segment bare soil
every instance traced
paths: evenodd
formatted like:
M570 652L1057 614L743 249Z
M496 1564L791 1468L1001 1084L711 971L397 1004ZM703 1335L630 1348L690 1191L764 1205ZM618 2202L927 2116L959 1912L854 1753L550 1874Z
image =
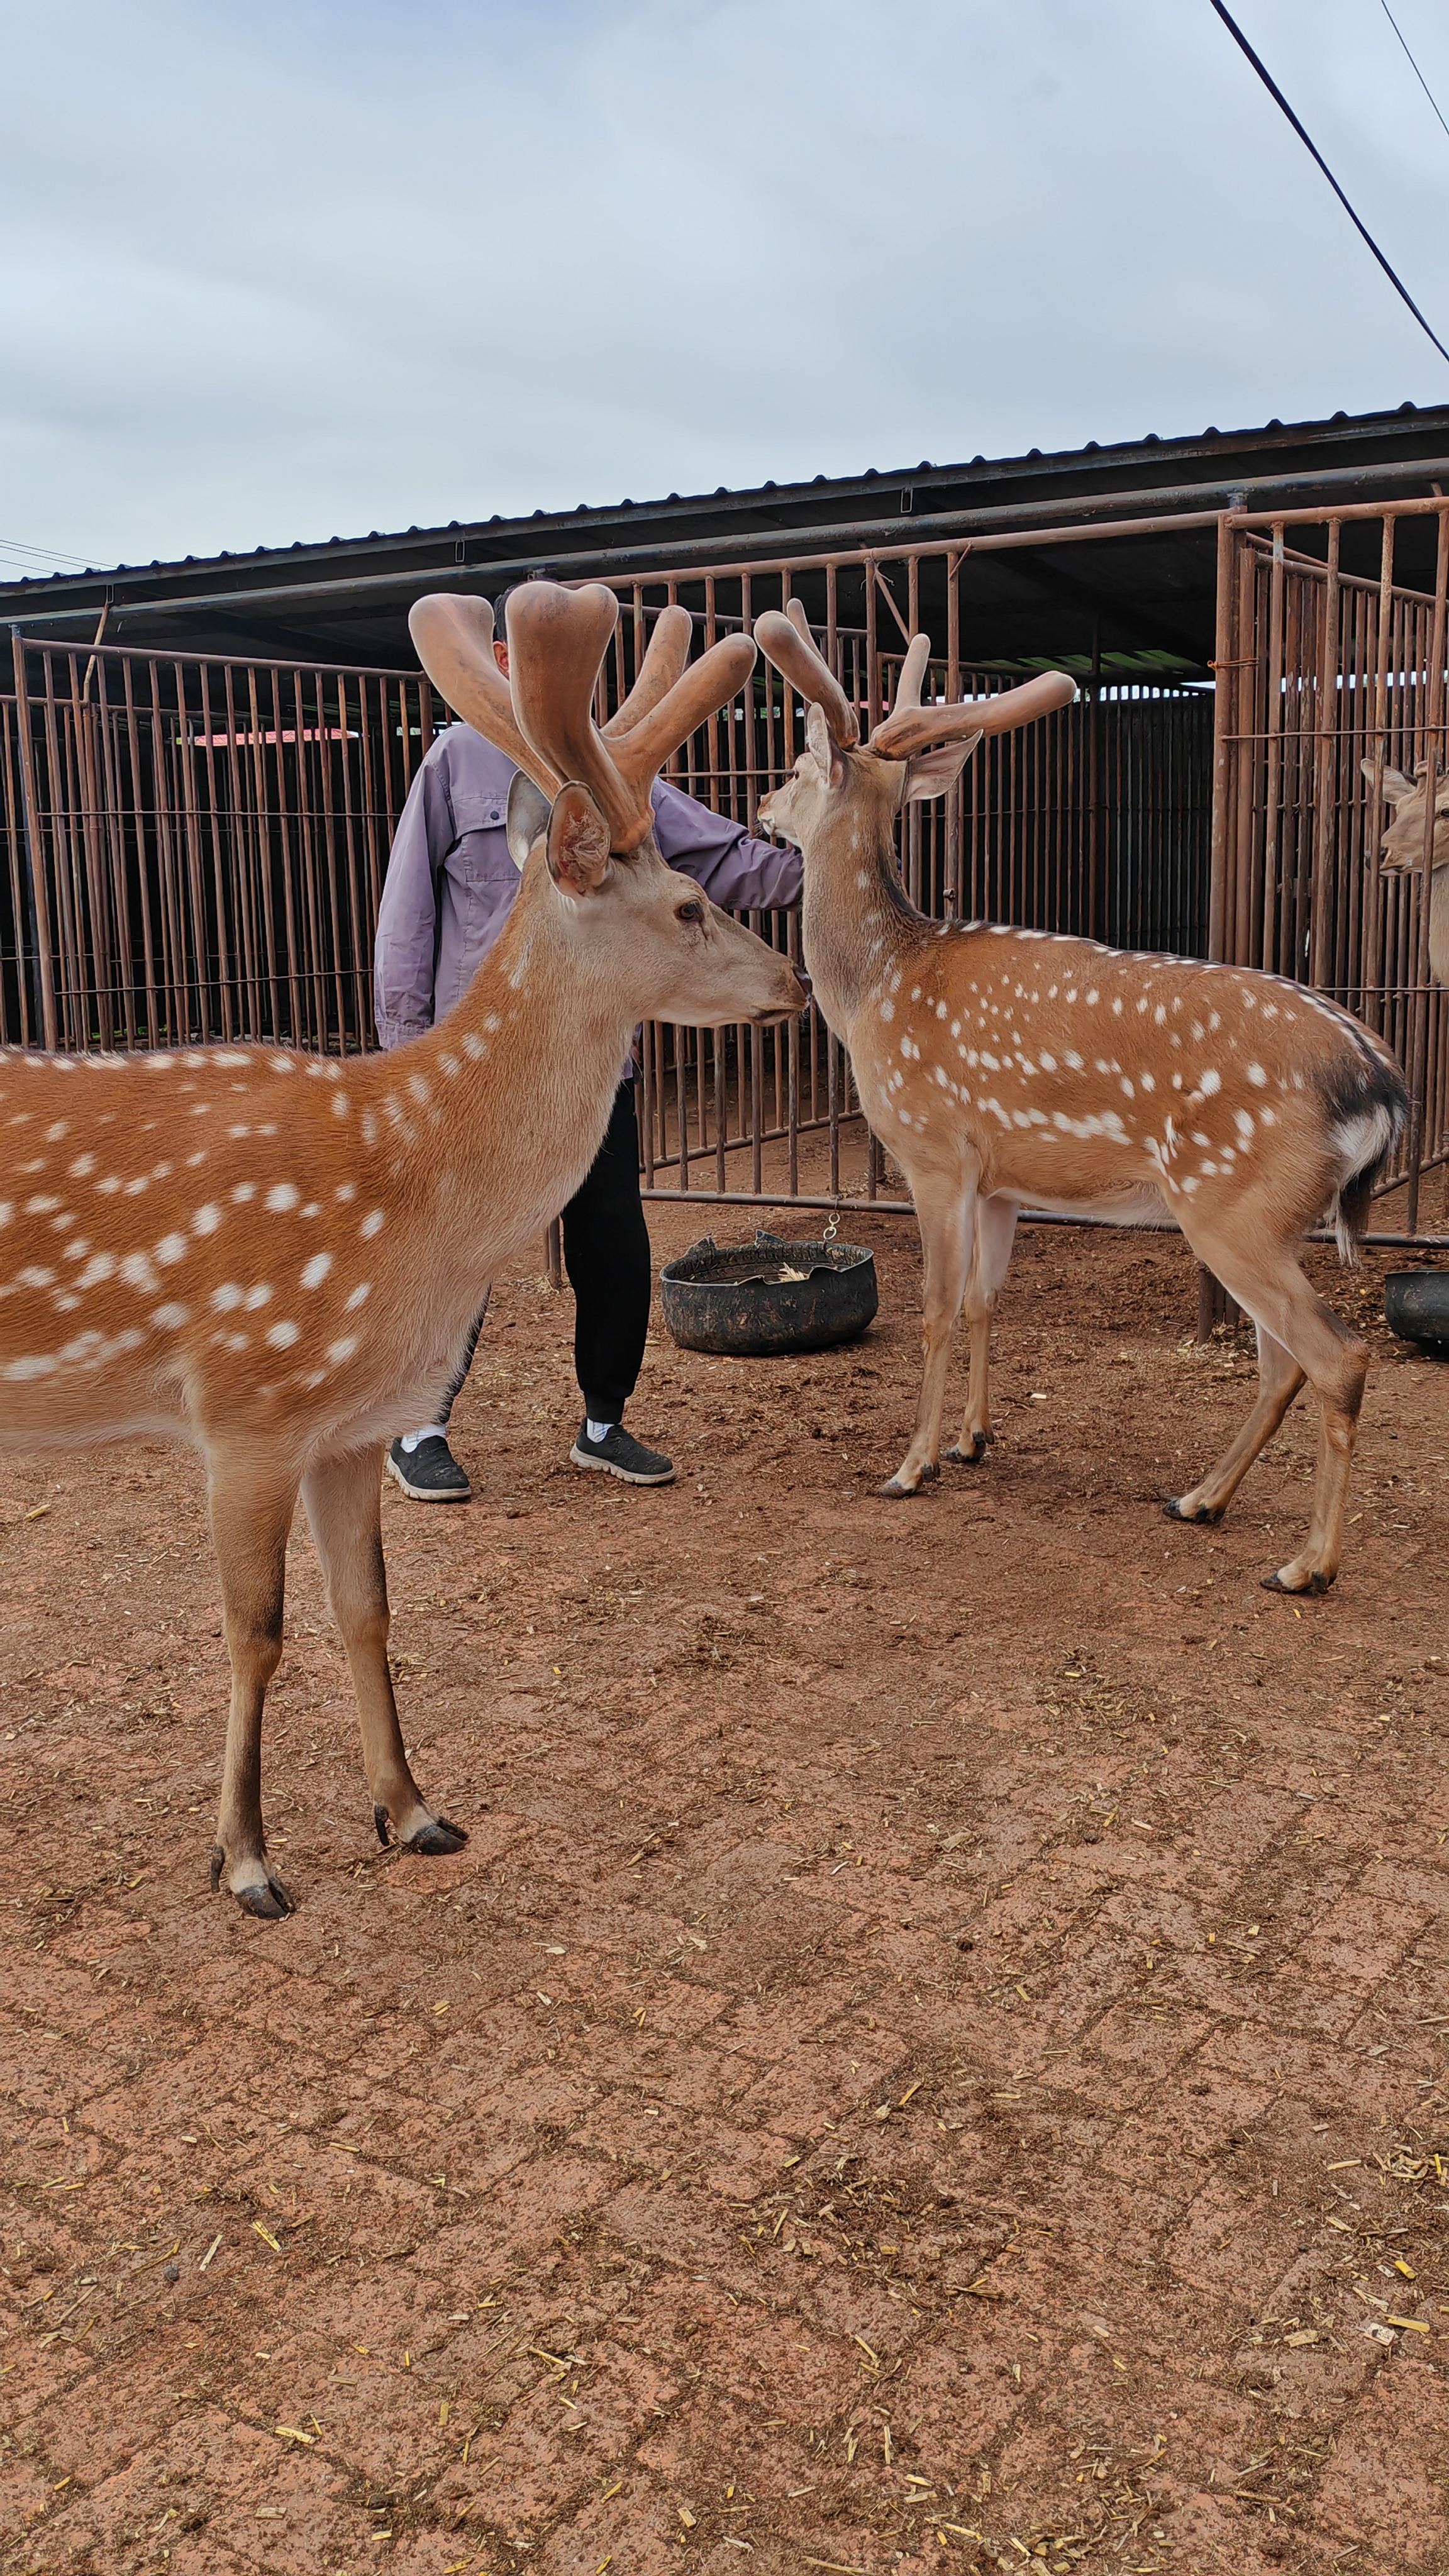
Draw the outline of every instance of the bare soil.
M1021 1238L998 1333L999 1446L908 1505L875 1496L906 1444L917 1379L919 1262L910 1224L852 1214L845 1230L878 1253L881 1319L856 1348L793 1361L715 1362L655 1344L630 1422L677 1456L678 1485L650 1493L572 1471L571 1307L524 1267L501 1281L455 1435L479 1495L466 1511L384 1501L404 1718L423 1785L473 1836L451 1862L378 1851L343 1667L306 1537L293 1542L288 1652L272 1696L266 1794L275 1853L301 1910L264 1928L207 1891L225 1688L217 1592L195 1462L155 1448L0 1468L0 1769L10 1823L5 1994L0 2569L117 2576L338 2576L761 2570L1443 2570L1449 2562L1448 1636L1444 1577L1449 1368L1392 1343L1379 1319L1382 1257L1320 1279L1375 1339L1345 1571L1327 1600L1290 1603L1258 1588L1305 1522L1315 1423L1301 1404L1219 1531L1177 1528L1159 1510L1224 1444L1252 1395L1246 1348L1193 1345L1194 1274L1177 1240L1037 1230ZM658 1257L739 1220L652 1211Z

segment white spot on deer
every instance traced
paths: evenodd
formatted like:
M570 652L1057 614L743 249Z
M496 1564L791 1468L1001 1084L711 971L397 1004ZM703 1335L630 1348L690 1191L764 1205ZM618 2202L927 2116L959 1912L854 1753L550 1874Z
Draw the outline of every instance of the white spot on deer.
M1056 1070L1056 1059L1049 1053L1043 1050L1039 1060L1040 1070L1049 1074Z
M358 1347L358 1337L349 1335L336 1340L329 1346L327 1355L329 1363L335 1367L341 1365L353 1356Z
M201 1149L186 1157L186 1168L194 1169L204 1164L208 1157L206 1149Z
M324 1251L313 1255L304 1265L300 1275L302 1287L312 1291L320 1286L332 1267L332 1254Z
M280 1350L290 1347L300 1339L301 1328L292 1320L282 1319L268 1328L265 1338L267 1345Z
M1069 1050L1064 1053L1064 1061L1068 1068L1075 1072L1079 1072L1084 1069L1082 1056L1074 1051Z
M888 1023L894 1019L894 1004L889 998L881 999L879 1007L879 1016L883 1022Z
M1191 1176L1185 1176L1178 1185L1184 1193L1190 1194L1196 1191L1200 1184L1198 1178Z
M34 1264L23 1267L17 1274L15 1285L39 1289L54 1285L57 1274L53 1270Z
M230 1195L235 1204L246 1204L256 1196L256 1184L245 1182L234 1187Z
M1215 1069L1209 1068L1200 1075L1198 1089L1200 1096L1211 1097L1221 1089L1221 1077Z
M244 1333L233 1333L220 1338L224 1339L224 1345L229 1351L239 1354L250 1348L250 1337Z
M948 1014L948 1005L944 1000L940 1000L935 1004L936 1015L939 1019L944 1021Z
M245 1300L245 1291L239 1283L228 1281L221 1284L212 1292L211 1303L214 1312L226 1313L242 1305Z
M181 1303L168 1302L154 1310L151 1319L154 1326L162 1330L179 1330L189 1319L189 1309Z
M366 1301L371 1292L371 1283L364 1281L353 1289L345 1301L344 1311L351 1312L358 1310Z
M346 1095L339 1092L334 1095L332 1106L333 1114L344 1119L349 1113L350 1104Z
M4 1374L7 1380L18 1382L28 1381L54 1372L58 1364L57 1358L49 1355L22 1358L5 1365Z
M273 1289L270 1283L256 1283L246 1291L243 1300L244 1307L250 1311L257 1311L271 1301Z
M154 1293L159 1283L149 1258L145 1253L135 1252L124 1256L119 1265L119 1275L125 1283L145 1293Z
M155 1248L154 1259L163 1266L173 1266L185 1258L190 1248L185 1237L173 1231L164 1236Z
M114 1274L116 1265L114 1256L105 1250L92 1255L84 1270L77 1276L76 1287L85 1290L109 1280Z
M298 1206L300 1194L296 1186L287 1181L273 1185L267 1190L264 1203L268 1211L275 1213L284 1213L292 1211Z
M299 1213L304 1220L317 1218L322 1212L320 1202L311 1201L304 1204Z
M64 1258L69 1261L83 1259L90 1249L90 1239L82 1236L77 1236L64 1247Z
M413 1074L408 1081L408 1090L413 1099L421 1105L426 1105L432 1098L432 1088L420 1074Z
M1155 1079L1150 1073L1144 1072L1138 1076L1140 1087L1144 1092L1150 1093L1155 1089Z
M1114 1015L1121 1016L1123 1009L1123 1002L1120 995L1114 998L1112 1006Z
M220 1209L214 1203L206 1203L195 1212L191 1221L192 1232L199 1237L208 1236L217 1230L222 1221Z
M61 1208L62 1202L57 1196L38 1195L30 1198L24 1204L24 1213L29 1215L50 1214Z
M1130 1077L1122 1076L1121 1081L1121 1089L1124 1095L1130 1099L1135 1097L1134 1085Z
M1260 1123L1266 1127L1273 1126L1276 1122L1276 1114L1272 1108L1264 1106L1259 1113Z
M1267 1086L1268 1077L1263 1067L1257 1063L1250 1063L1247 1068L1247 1078L1252 1085L1257 1088L1263 1088Z
M477 1033L470 1030L463 1033L461 1041L464 1053L473 1061L480 1061L486 1054L487 1050L482 1040Z
M0 1227L8 1226L13 1220L15 1211L13 1201L0 1201Z
M290 1074L294 1069L292 1059L287 1055L278 1053L272 1055L269 1059L270 1068L276 1072L283 1074Z
M1087 991L1085 997L1086 1003L1091 1007L1099 1001L1099 991L1094 988Z
M385 1212L379 1208L375 1208L365 1217L359 1230L362 1239L370 1239L380 1232L385 1222Z
M1235 1112L1235 1124L1240 1138L1245 1146L1252 1139L1255 1128L1255 1122L1252 1114L1241 1108Z
M245 1139L249 1137L252 1131L249 1123L231 1124L227 1130L228 1136L234 1139Z

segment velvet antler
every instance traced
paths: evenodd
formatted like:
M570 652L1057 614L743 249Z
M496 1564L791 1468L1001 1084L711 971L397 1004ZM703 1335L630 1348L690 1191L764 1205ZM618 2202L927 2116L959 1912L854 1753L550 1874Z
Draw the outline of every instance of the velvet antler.
M409 629L424 671L456 713L504 752L552 801L563 779L553 771L528 742L516 722L509 684L498 668L493 654L494 614L490 601L451 594L431 594L416 601L408 616Z
M930 746L1013 730L1075 700L1077 684L1063 673L1044 673L1011 690L950 706L920 706L921 691L930 657L929 638L920 633L911 638L901 669L894 710L870 733L869 748L885 757L902 760ZM754 633L761 650L808 702L821 706L832 742L843 751L858 744L857 713L813 642L802 605L792 598L784 614L767 610L755 620Z
M538 756L559 774L587 786L609 823L611 847L623 855L636 848L652 828L651 785L671 753L740 689L753 669L756 648L742 636L721 641L672 678L682 627L671 619L661 645L657 637L622 713L631 719L626 730L603 735L592 720L594 684L618 616L618 604L613 592L598 583L571 589L532 580L511 594L508 615L513 706L520 726Z

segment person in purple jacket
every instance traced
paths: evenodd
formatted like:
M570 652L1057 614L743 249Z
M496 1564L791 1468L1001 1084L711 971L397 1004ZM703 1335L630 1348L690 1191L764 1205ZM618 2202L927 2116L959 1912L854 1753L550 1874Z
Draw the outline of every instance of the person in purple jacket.
M502 930L520 881L505 840L506 804L515 765L467 724L456 723L433 742L412 783L392 844L378 917L375 953L375 1012L380 1044L389 1049L423 1033L455 1006ZM635 1484L662 1485L676 1473L670 1458L641 1444L624 1428L623 1415L642 1366L651 1298L651 1251L640 1191L633 1063L622 1077L599 1156L562 1215L563 1254L576 1301L574 1358L585 1414L570 1460ZM653 790L656 842L666 862L690 877L722 908L739 911L797 905L801 896L799 851L750 839L741 826L660 779ZM421 1501L466 1502L473 1488L448 1443L450 1412L469 1369L487 1305L488 1283L480 1282L480 1310L453 1384L434 1421L394 1441L386 1464L406 1494ZM493 651L506 677L509 658L500 632Z

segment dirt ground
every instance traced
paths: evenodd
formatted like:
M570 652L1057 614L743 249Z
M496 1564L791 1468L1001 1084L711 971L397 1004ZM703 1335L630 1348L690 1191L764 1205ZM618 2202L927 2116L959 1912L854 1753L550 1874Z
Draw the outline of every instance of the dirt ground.
M920 1265L911 1225L852 1213L845 1232L877 1250L882 1315L855 1349L780 1363L711 1362L655 1341L631 1422L680 1461L674 1489L643 1493L571 1471L570 1307L525 1266L501 1282L455 1437L479 1490L466 1512L384 1500L404 1722L423 1786L473 1837L454 1861L381 1854L372 1836L345 1670L300 1536L267 1748L267 1815L296 1917L259 1927L206 1886L225 1694L216 1587L194 1461L156 1448L0 1467L0 1768L11 1827L4 1990L3 2569L146 2576L442 2576L828 2570L1442 2571L1449 2566L1449 1797L1445 1518L1449 1369L1393 1344L1378 1317L1384 1257L1320 1278L1375 1339L1345 1571L1327 1600L1290 1603L1258 1588L1306 1519L1313 1422L1300 1406L1219 1531L1171 1526L1159 1509L1225 1442L1251 1395L1247 1350L1193 1346L1194 1274L1177 1240L1039 1230L1022 1236L998 1334L999 1447L905 1506L874 1494L904 1449L916 1384ZM652 1211L658 1257L741 1220Z

